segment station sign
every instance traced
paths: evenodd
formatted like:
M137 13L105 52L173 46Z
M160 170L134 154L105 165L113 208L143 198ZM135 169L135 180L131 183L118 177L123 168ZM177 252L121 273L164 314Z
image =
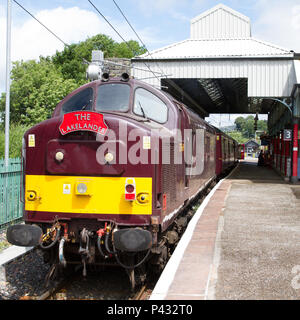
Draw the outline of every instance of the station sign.
M292 139L292 130L290 129L284 129L284 133L283 138L284 141L291 141Z

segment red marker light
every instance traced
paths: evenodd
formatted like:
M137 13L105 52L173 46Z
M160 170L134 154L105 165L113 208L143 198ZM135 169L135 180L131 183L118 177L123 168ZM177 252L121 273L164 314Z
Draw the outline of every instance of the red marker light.
M125 200L130 201L134 201L136 198L136 194L135 179L131 178L127 178L125 184Z
M127 185L126 186L126 192L129 193L133 193L135 189L133 185L129 184Z

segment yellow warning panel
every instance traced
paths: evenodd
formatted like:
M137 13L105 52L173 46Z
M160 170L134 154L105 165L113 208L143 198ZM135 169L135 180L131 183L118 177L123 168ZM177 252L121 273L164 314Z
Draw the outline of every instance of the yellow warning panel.
M29 134L28 137L28 147L35 147L35 134Z
M25 210L32 211L57 212L80 213L103 214L127 214L152 215L152 178L135 178L136 194L146 194L148 198L148 202L138 202L138 200L130 201L125 201L125 193L126 177L86 177L64 176L30 175L26 175L25 182L25 189L26 194L31 192L37 195L33 200L25 198Z
M151 149L151 137L149 136L144 136L143 139L143 149L147 150Z

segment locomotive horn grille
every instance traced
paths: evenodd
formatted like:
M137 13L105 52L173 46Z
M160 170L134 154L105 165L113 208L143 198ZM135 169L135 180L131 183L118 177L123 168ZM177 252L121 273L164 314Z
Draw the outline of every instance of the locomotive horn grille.
M101 78L103 82L107 82L109 79L109 73L103 73L102 76L102 78Z
M127 73L123 73L121 76L121 81L127 82L128 80L129 82L129 74Z

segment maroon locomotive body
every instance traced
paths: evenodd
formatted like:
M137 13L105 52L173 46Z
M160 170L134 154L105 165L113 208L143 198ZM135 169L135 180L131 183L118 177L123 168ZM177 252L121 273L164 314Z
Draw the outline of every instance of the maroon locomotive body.
M237 161L236 144L232 139L207 123L196 114L168 94L145 83L126 77L111 79L107 77L87 84L74 91L60 102L54 111L52 118L38 124L27 131L24 136L22 153L24 174L24 214L25 226L11 227L7 233L8 240L17 245L31 245L37 242L45 252L45 259L55 267L75 263L82 263L85 271L86 264L103 264L115 262L128 270L133 287L136 280L144 280L144 271L139 272L139 279L134 278L134 270L138 268L145 270L146 261L151 268L162 269L168 258L169 247L176 245L180 233L186 226L188 218L185 208L206 186Z

